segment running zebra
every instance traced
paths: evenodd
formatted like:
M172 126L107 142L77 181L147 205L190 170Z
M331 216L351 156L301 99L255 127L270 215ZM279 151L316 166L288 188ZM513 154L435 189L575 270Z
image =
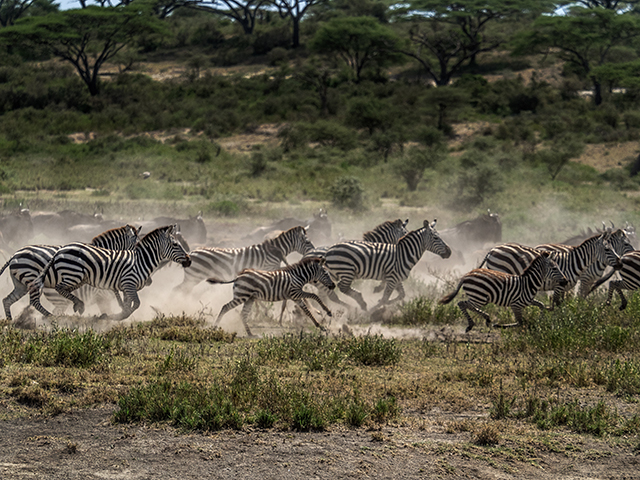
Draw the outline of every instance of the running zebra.
M402 283L409 275L411 270L427 250L436 254L445 259L451 255L451 251L447 244L441 239L435 229L436 220L430 224L425 220L422 228L410 232L401 238L397 245L362 242L347 242L336 244L329 248L326 254L326 266L333 278L338 280L337 284L341 292L350 296L356 300L362 310L367 311L367 306L361 293L351 287L352 282L359 278L381 280L385 282L385 287L383 295L376 308L390 302L390 297L394 290L398 290L398 295L393 301L404 299L405 293ZM343 306L347 304L339 300L335 292L331 292L330 298Z
M454 291L440 300L439 304L447 304L451 302L462 288L467 296L467 300L460 301L458 305L468 322L465 332L469 332L475 324L467 310L473 310L485 319L487 326L491 325L490 316L478 307L492 303L499 306L511 307L516 319L516 324L500 325L493 325L497 327L509 327L522 325L522 313L525 306L534 305L545 310L544 305L534 298L543 285L551 280L560 284L566 284L567 280L551 257L550 252L544 252L539 253L521 275L514 275L482 268L475 269L463 276Z
M400 238L408 233L406 227L409 220L402 221L400 218L394 221L386 221L374 228L374 229L363 234L363 241L377 243L397 244Z
M141 305L137 292L145 286L150 276L163 260L169 259L187 268L190 264L189 256L181 245L173 236L176 226L167 226L158 228L144 236L131 251L116 251L79 243L72 244L61 247L29 288L31 305L45 316L52 315L40 303L40 297L46 276L52 271L55 288L58 293L73 302L75 312L82 314L84 310L84 302L71 293L82 285L87 284L97 288L124 293L122 313L114 318L119 321L127 318Z
M191 252L192 267L185 269L184 281L175 288L182 293L191 291L196 285L210 277L228 281L235 279L242 270L250 268L262 270L274 270L280 267L282 262L286 263L286 257L294 251L303 255L314 248L313 244L308 240L304 227L299 226L290 229L282 233L275 238L264 241L263 243L242 248L197 248Z
M230 310L244 302L241 317L248 336L253 336L247 322L252 307L255 300L260 300L270 302L293 300L313 322L316 327L325 330L315 319L305 303L305 299L313 299L324 309L328 316L332 316L331 312L318 296L303 290L303 286L310 282L318 282L329 289L336 288L324 267L324 259L303 259L298 263L273 271L264 271L252 269L246 269L233 281L223 281L216 278L206 279L210 283L234 283L233 290L234 297L232 301L223 306L214 324L216 327L223 316Z
M640 251L636 250L628 253L621 257L622 268L618 270L622 280L614 280L609 283L606 305L610 305L614 291L618 292L621 300L621 304L619 310L624 310L628 303L622 291L623 289L632 291L640 288ZM615 271L614 269L606 276L596 282L593 286L591 291L596 289L611 278Z
M6 262L0 271L0 276L8 267L14 289L3 301L6 318L12 320L10 307L27 293L30 286L61 247L48 245L32 245L21 248ZM140 229L129 225L109 230L93 238L91 244L97 246L114 250L132 250L139 238ZM53 303L57 310L67 305L67 301L49 290L54 286L52 272L44 278L44 286L48 287L46 293L47 298Z
M591 292L594 284L602 277L608 265L599 261L595 261L590 265L580 274L579 279L580 285L577 293L584 298ZM620 257L634 250L626 231L622 229L611 231L611 229L606 229L610 234L608 238L608 242L615 253ZM536 249L554 252L569 253L574 247L568 245L558 244L544 244L536 246Z
M561 303L565 292L574 288L581 275L596 261L620 269L619 257L608 242L610 234L606 232L591 237L584 241L577 247L567 247L566 251L554 252L553 258L567 280L567 284L562 286L551 281L546 282L541 289L545 291L554 290L553 302L550 309ZM486 265L487 269L520 276L530 264L547 246L541 244L540 249L511 243L495 247L488 252L480 266Z

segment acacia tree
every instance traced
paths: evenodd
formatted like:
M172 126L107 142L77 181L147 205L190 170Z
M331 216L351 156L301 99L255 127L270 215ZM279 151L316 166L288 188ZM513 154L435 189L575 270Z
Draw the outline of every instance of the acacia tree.
M350 67L355 75L356 81L360 81L363 69L367 66L372 64L385 65L398 59L397 47L398 39L391 29L381 24L372 17L339 17L333 19L322 26L316 33L309 46L314 52L336 55Z
M54 56L72 64L92 95L96 96L100 92L99 73L105 62L112 58L125 47L132 44L138 35L163 32L164 28L161 22L149 13L132 6L126 7L115 7L103 8L92 6L85 9L68 10L41 17L33 17L22 19L13 26L0 30L0 40L10 45L18 45L29 48L44 49Z
M491 24L510 17L534 14L551 9L551 3L545 0L459 0L453 3L449 3L438 0L417 0L412 2L413 24L409 30L409 39L414 48L405 49L401 52L417 60L431 79L439 86L447 85L455 75L468 63L474 63L478 54L494 50L509 39L494 28L493 33L487 29Z
M311 7L325 2L325 0L268 0L269 4L277 9L281 18L290 18L292 22L292 47L297 49L300 45L300 23L303 18L308 12Z
M187 3L187 6L201 10L208 11L230 18L240 24L245 34L249 35L253 33L258 16L263 8L269 2L266 0L247 0L243 1L235 0L206 0L200 1L196 0Z
M5 27L12 25L20 18L22 18L31 14L42 14L51 13L57 11L58 9L57 5L53 4L53 0L0 0L0 26Z
M605 64L617 47L625 46L640 35L640 19L634 14L618 14L611 10L599 8L593 9L573 9L571 15L563 16L542 16L535 21L531 29L519 36L515 42L514 54L554 53L574 67L583 77L589 78L593 86L595 105L602 103L602 91L600 79L592 71L593 67Z

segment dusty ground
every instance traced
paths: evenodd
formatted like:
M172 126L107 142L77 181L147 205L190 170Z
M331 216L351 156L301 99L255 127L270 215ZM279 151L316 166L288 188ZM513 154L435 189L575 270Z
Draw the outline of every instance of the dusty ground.
M384 478L403 479L420 478L553 479L638 478L638 454L632 449L589 439L565 438L572 448L557 448L558 439L550 435L548 443L524 447L519 441L503 440L495 447L481 447L473 444L469 433L446 433L442 423L451 416L435 411L415 416L413 424L389 427L374 431L363 429L351 430L341 429L324 432L292 432L249 430L183 435L171 428L111 425L112 407L80 411L47 419L37 418L3 421L0 439L0 478L94 479L187 479L216 478L289 479ZM479 413L470 412L456 417L463 420Z

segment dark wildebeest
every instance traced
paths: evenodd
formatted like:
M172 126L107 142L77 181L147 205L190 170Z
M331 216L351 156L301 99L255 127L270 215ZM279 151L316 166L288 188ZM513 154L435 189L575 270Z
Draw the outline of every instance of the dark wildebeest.
M46 237L48 243L58 243L63 244L73 241L88 241L96 235L110 228L114 228L120 225L120 223L113 225L105 224L102 213L86 214L70 210L64 210L59 212L39 212L33 215L32 219L33 223L33 231L34 235L42 235ZM90 232L94 235L85 236L78 236L78 232L74 232L72 229L80 225L96 227Z
M5 215L0 216L0 230L5 245L11 249L16 250L27 244L34 234L34 228L31 215L29 210L24 207L19 210Z
M178 228L181 234L190 245L205 245L207 241L207 230L202 216L202 212L200 212L194 217L190 217L186 219L180 219L169 217L157 217L150 221L137 222L142 225L144 231L151 231L165 225L178 225Z
M328 218L326 209L321 208L318 212L314 214L312 219L305 220L301 220L291 217L284 218L267 226L257 228L243 238L243 242L249 242L250 244L259 243L266 239L275 237L278 233L285 231L297 226L302 226L306 228L307 232L307 236L314 245L327 245L332 243L332 225Z
M498 214L489 212L473 219L464 221L451 228L440 231L440 236L451 248L453 253L451 258L458 260L453 263L465 263L465 258L469 259L477 250L481 249L487 245L493 246L502 242L502 224Z

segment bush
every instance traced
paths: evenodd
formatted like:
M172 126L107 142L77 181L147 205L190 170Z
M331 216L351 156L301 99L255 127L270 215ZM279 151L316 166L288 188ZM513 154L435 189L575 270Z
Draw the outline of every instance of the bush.
M333 205L339 208L349 208L355 211L360 211L364 209L364 200L363 198L364 190L359 179L349 176L345 176L337 179L331 187L330 190L330 194L332 199Z
M406 183L409 191L415 191L427 168L433 168L443 159L443 155L441 151L436 149L428 149L417 147L413 147L397 159L393 167L394 173L402 178Z

